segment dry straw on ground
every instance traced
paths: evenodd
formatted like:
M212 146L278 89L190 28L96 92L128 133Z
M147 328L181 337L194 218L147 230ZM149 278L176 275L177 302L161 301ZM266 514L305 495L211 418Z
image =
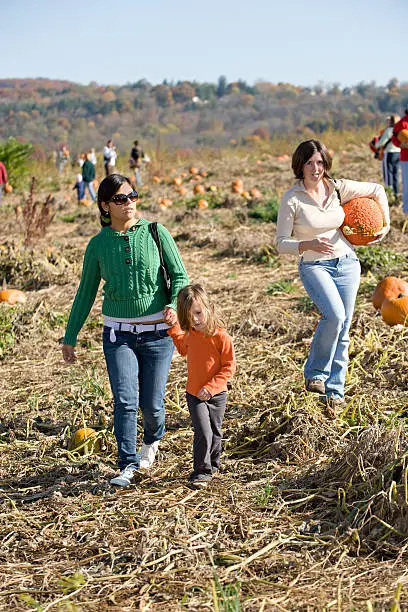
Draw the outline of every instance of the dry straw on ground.
M183 359L174 357L167 391L167 433L161 445L159 459L150 472L140 472L135 486L115 492L108 483L116 462L112 423L112 403L100 345L100 299L80 336L79 363L69 368L62 363L59 344L80 272L80 261L87 238L98 229L96 211L69 204L57 215L46 237L30 251L19 248L21 236L7 205L1 211L1 270L11 286L28 290L28 303L11 308L0 304L0 325L10 336L0 366L3 383L0 438L1 501L0 600L1 610L211 610L228 611L396 609L407 601L408 491L407 433L408 393L408 328L387 328L371 307L370 294L381 273L372 268L363 277L353 325L346 407L334 420L316 400L302 390L302 367L318 317L297 279L296 262L290 258L277 259L273 244L274 224L253 222L243 199L228 200L230 180L241 175L249 187L258 187L269 196L286 188L291 180L289 164L247 157L196 161L209 170L209 180L218 186L219 207L199 212L180 201L164 212L155 205L158 197L171 196L171 181L144 190L144 216L164 222L176 236L191 279L204 282L221 307L236 345L238 368L230 393L224 429L225 449L223 469L206 491L190 490L185 479L191 468L192 431L184 399L185 367ZM382 248L399 253L400 259L386 270L408 277L407 241L402 213L395 206L392 210L393 229ZM352 151L337 162L337 176L378 181L379 166L359 149L360 162ZM85 423L98 431L103 454L81 456L66 449L71 431Z

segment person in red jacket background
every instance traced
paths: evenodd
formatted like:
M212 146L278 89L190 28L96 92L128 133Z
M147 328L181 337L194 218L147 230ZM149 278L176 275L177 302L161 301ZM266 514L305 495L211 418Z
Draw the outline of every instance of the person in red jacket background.
M0 160L0 207L2 200L3 190L5 186L8 182L7 172L4 164Z
M405 115L394 125L392 141L393 144L400 147L400 162L402 181L402 201L404 214L408 214L408 142L400 142L398 135L401 130L408 130L408 105L405 109Z

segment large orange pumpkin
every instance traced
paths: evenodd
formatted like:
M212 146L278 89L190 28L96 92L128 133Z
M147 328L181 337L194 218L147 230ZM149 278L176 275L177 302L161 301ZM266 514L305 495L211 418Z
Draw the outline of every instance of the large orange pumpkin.
M374 240L374 235L382 229L384 224L383 215L382 211L378 203L373 198L359 197L351 200L343 206L345 217L341 229L347 240L354 245L365 245Z
M391 326L399 324L403 325L408 326L408 295L400 295L398 298L392 299L385 298L381 308L381 314L383 319L387 324Z
M97 433L94 429L87 427L83 427L74 432L71 437L68 444L68 450L77 452L80 454L86 454L99 453L101 450L101 440L97 437Z
M408 129L403 129L398 132L397 137L399 141L400 142L405 144L408 143Z
M14 289L5 289L0 292L0 302L5 302L11 305L18 303L24 303L26 300L26 296L22 291Z
M377 310L381 309L382 304L386 298L390 299L394 299L401 295L408 295L408 282L389 275L378 283L373 293L372 298L373 305Z

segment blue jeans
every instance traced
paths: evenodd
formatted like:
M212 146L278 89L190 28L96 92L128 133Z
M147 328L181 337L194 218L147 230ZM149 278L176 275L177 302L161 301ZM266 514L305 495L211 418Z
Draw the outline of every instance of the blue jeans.
M360 262L353 252L339 258L309 262L299 261L299 272L300 278L309 296L320 311L322 316L315 331L310 350L304 369L304 376L308 379L319 379L325 383L326 393L329 397L340 398L344 397L344 390L348 360L349 333L355 302L360 280Z
M114 429L118 447L119 461L119 470L131 464L139 465L139 456L136 450L137 438L137 414L139 405L144 419L144 433L143 440L147 445L161 439L165 432L165 418L164 397L168 374L174 348L172 340L165 331L137 333L115 331L116 341L110 342L110 328L104 326L103 337L103 348L114 401Z
M402 191L403 211L406 214L408 214L408 161L401 161L400 163L402 178Z
M87 187L90 194L92 200L95 201L96 199L96 195L94 190L92 181L90 182L88 182L84 181L84 195L85 193L85 187Z
M399 184L398 177L400 161L400 156L399 152L393 152L389 153L386 153L385 156L387 172L387 180L386 185L392 187L394 195L397 196L398 194L398 190Z

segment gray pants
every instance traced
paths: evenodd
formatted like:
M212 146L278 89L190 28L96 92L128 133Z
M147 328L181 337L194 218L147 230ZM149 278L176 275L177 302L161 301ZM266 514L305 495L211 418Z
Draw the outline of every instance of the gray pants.
M226 406L227 395L225 391L214 396L209 401L203 401L186 392L186 398L193 425L194 432L193 449L193 467L195 474L206 473L210 474L220 467L220 459L222 448L222 434L221 429Z

